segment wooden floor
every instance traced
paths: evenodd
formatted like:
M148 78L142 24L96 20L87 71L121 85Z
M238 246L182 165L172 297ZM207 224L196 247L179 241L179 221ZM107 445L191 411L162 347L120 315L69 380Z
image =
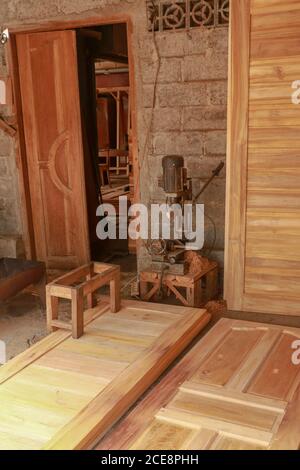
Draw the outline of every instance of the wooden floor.
M0 369L0 449L80 449L88 447L94 442L96 437L103 435L161 374L207 324L211 316L203 310L130 301L123 301L121 311L116 314L110 313L108 305L102 304L86 314L86 326L84 336L78 340L72 339L69 332L60 330L52 334L8 363Z
M300 339L300 329L228 319L221 319L145 397L118 425L99 442L96 449L117 450L141 449L146 450L200 450L204 449L221 450L287 449L298 450L300 445L300 366L292 363L293 343Z

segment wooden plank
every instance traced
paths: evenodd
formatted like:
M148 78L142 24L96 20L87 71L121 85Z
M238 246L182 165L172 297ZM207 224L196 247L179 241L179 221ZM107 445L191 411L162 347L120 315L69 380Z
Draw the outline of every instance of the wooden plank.
M58 331L49 336L37 343L29 349L25 351L11 360L0 368L0 385L6 381L15 375L42 356L47 352L54 348L63 341L70 336L70 333L63 331Z
M232 329L224 340L220 345L212 354L199 368L196 375L192 379L204 383L213 383L221 386L225 386L231 378L234 373L239 369L245 359L253 349L261 338L263 334L263 332L259 330L238 330Z
M47 291L49 296L71 300L72 298L72 289L74 289L69 287L53 284L49 284L51 285L47 286Z
M293 364L290 356L286 352L291 350L291 346L295 340L295 336L286 334L282 334L277 343L267 357L263 366L248 388L248 392L257 395L262 395L287 401L289 400L292 387L299 375L299 366ZM277 379L280 375L280 380Z
M93 263L89 263L87 264L79 267L70 272L66 273L59 277L54 280L51 284L56 285L58 285L69 286L75 282L79 282L77 281L86 277L86 276L90 274L90 270L93 265Z
M51 334L11 360L0 368L0 385L27 367L48 352L59 345L72 335L68 332L64 331L58 331ZM86 315L86 319L85 324L87 325L108 310L109 306L105 303L101 303L97 308L91 311L91 315Z
M230 450L279 449L298 449L300 444L299 411L300 370L298 366L296 375L287 365L291 360L291 346L293 338L300 336L300 329L293 329L291 337L287 340L285 327L257 323L223 319L161 380L120 423L97 444L96 450L112 450L145 449L154 450L185 449L204 450L226 449ZM196 379L203 376L203 371L210 372L209 361L213 364L219 359L220 369L224 363L229 364L232 359L231 346L236 353L233 338L242 346L248 342L248 354L244 356L241 367L233 367L231 371L231 380L220 381L220 376L216 374L211 376L211 383L205 383ZM278 365L280 355L282 362L282 369L276 374L278 385L274 388L281 392L269 394L274 383L270 375ZM254 342L255 333L262 336L259 341ZM240 371L242 371L242 380L236 379ZM250 336L247 341L245 335Z
M214 397L214 399L224 402L236 403L242 405L245 401L245 393L236 390L233 385L229 388L222 387L221 389L218 385L201 384L196 382L192 379L184 384L180 387L180 391L204 397ZM277 413L283 413L286 408L286 402L275 399L265 398L264 396L248 394L247 399L247 406L252 406L255 408L259 408L271 411Z
M110 310L103 313L99 307L91 310L98 318L91 321L85 329L85 334L78 340L73 339L69 332L57 331L44 340L41 345L37 344L10 367L1 368L0 402L5 405L0 411L0 437L4 432L7 437L1 443L1 448L25 448L29 449L54 448L85 448L92 443L99 433L104 433L158 377L209 321L211 316L204 310L175 307L172 315L172 306L166 306L166 317L159 321L159 312L164 310L164 306L155 305L152 312L150 304L128 301L118 314L114 314ZM137 333L138 330L145 333L150 332L147 337Z
M299 385L292 399L288 405L285 415L273 440L271 446L271 450L300 450L300 429L299 425L300 419L300 385Z
M280 0L268 0L267 2L264 0L252 0L251 7L251 14L255 15L273 12L275 13L279 13L283 12L287 10L292 12L296 10L296 11L300 10L299 0L286 0L284 3Z
M194 437L195 433L191 430L184 427L169 423L158 422L154 419L152 423L147 432L147 444L143 446L143 450L152 450L155 446L155 445L159 439L163 447L168 447L169 450L177 450L185 448L184 444L193 437ZM135 450L141 449L141 440L143 443L143 436L141 436L140 440L137 440L131 448L130 450Z
M256 345L256 346L247 356L243 362L241 366L237 372L229 381L227 385L231 388L233 388L238 391L245 391L250 382L253 378L253 376L257 370L262 360L266 358L277 341L281 333L275 329L272 330L266 329L262 335L260 341ZM253 375L249 374L252 369Z
M299 282L300 254L298 240L300 235L299 212L299 190L300 162L298 149L300 143L298 129L300 121L299 107L292 102L293 83L299 79L300 40L299 36L300 14L300 3L296 0L282 2L276 1L251 0L243 2L246 29L239 29L240 2L231 2L232 13L231 56L232 72L230 78L229 107L232 100L240 101L245 96L249 96L243 114L249 118L244 131L244 147L240 147L237 152L231 148L232 129L240 128L241 117L235 110L229 112L228 149L228 171L226 251L225 272L225 297L228 301L229 309L244 311L281 314L299 316ZM237 83L235 77L241 75L238 54L234 47L238 48L246 35L250 44L250 52L245 46L244 75L248 74L248 80L244 79ZM243 192L237 193L242 184ZM231 188L232 171L234 176ZM235 141L240 142L237 135Z
M272 431L276 418L276 414L255 414L252 408L245 406L237 406L227 409L224 403L219 403L207 400L202 402L198 399L194 404L191 396L186 397L179 395L178 408L175 407L162 409L156 416L157 419L176 424L184 427L198 430L205 429L213 431L219 430L220 434L226 433L238 436L241 440L246 439L265 445L269 443L272 437ZM186 410L181 400L181 398L186 401L184 403L190 405ZM199 415L195 410L199 408ZM205 411L209 411L208 415Z
M247 165L248 127L249 69L250 39L250 0L238 0L230 3L230 42L229 48L230 52L229 71L228 124L227 154L229 157L227 166L226 205L225 264L225 277L224 294L230 310L242 310L242 302L244 271L245 232L246 222L246 191L247 187L246 172ZM242 49L244 54L239 54Z

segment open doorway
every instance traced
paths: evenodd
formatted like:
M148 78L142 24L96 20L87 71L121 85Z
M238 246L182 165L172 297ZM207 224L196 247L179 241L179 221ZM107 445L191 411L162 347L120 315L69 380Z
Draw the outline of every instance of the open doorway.
M127 209L133 201L134 195L134 170L132 162L132 133L130 81L127 36L127 24L122 23L95 27L77 29L77 45L82 125L82 131L84 146L85 170L91 251L92 259L99 261L106 261L135 253L135 247L128 240L112 239L100 240L96 237L95 200L95 194L99 195L97 202L113 205L116 213L114 220L117 228L120 224L119 197L123 196L127 203ZM96 184L95 190L92 184Z
M24 131L24 142L20 144L23 164L24 192L27 196L28 236L33 243L37 258L46 262L48 269L70 269L91 260L102 261L113 260L115 256L126 258L130 252L135 254L135 247L128 245L128 240L99 240L96 235L96 227L99 219L96 215L97 206L102 202L109 202L117 205L119 195L126 196L129 206L136 197L134 183L137 179L134 154L136 150L135 137L135 125L133 117L132 67L130 47L128 43L128 23L98 25L78 23L47 31L16 32L13 38L17 60L20 99L17 104L22 118L21 127ZM129 260L136 270L136 258ZM117 264L124 264L116 259Z

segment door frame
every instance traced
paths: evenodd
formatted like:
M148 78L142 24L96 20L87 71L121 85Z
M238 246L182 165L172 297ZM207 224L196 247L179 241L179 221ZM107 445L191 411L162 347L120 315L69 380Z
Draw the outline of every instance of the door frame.
M247 186L248 140L248 124L249 114L248 110L249 90L250 22L250 0L235 0L234 4L230 1L229 48L228 83L227 132L227 153L226 196L224 271L224 297L230 310L243 311L245 267L246 232ZM243 53L239 54L241 49Z
M135 69L134 64L133 43L132 39L133 31L133 26L131 17L127 15L121 15L117 16L94 16L79 20L69 20L40 22L26 25L20 24L4 25L9 29L10 35L7 50L9 73L12 79L14 94L13 114L15 115L16 123L18 131L16 139L16 161L18 172L19 187L21 204L20 206L22 225L22 233L25 249L27 259L36 259L36 249L33 225L33 211L31 203L29 178L28 169L22 105L18 58L16 42L16 37L21 34L43 32L48 32L60 30L70 30L85 27L98 26L122 23L127 25L127 34L130 92L131 105L132 135L133 165L135 203L140 201L139 169L138 158L137 129L136 102Z

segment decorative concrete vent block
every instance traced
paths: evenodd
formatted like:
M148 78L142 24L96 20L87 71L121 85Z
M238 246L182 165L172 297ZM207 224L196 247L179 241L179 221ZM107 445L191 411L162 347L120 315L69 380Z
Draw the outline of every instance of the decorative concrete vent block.
M147 0L148 19L149 25L148 27L149 31L161 31L187 29L199 27L207 28L228 26L229 20L229 0Z

